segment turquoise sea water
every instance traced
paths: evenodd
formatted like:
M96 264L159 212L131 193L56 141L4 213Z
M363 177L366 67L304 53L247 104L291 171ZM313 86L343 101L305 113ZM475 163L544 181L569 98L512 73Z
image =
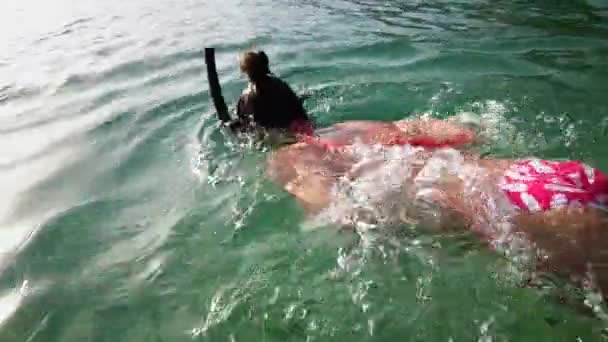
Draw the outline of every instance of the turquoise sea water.
M216 127L204 73L202 47L214 45L225 96L232 104L245 83L237 68L238 53L253 46L267 50L275 72L288 80L300 93L311 94L305 105L322 125L353 119L392 120L424 113L440 117L472 111L482 117L494 139L485 151L499 156L536 155L547 158L575 158L608 171L608 3L603 1L443 0L414 1L330 0L269 0L45 1L23 0L0 3L0 341L601 341L606 322L574 305L561 304L551 287L560 281L546 280L544 288L525 287L526 272L511 261L480 246L468 235L434 235L404 227L386 227L386 231L365 237L331 227L310 231L296 202L263 177L264 151L238 145Z

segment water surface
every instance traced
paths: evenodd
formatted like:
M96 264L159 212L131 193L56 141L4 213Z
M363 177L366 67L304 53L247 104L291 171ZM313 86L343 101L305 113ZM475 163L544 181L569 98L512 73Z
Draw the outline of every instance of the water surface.
M224 95L233 102L245 83L237 68L238 53L253 46L268 51L274 71L288 80L299 92L312 95L305 105L322 125L353 119L393 120L425 113L439 118L470 111L482 116L495 137L486 152L505 157L533 154L546 158L576 158L608 171L608 65L608 4L602 1L463 1L279 0L37 1L1 2L0 8L0 340L5 341L517 341L600 341L604 322L556 299L553 287L565 285L549 279L541 290L524 287L527 274L511 261L481 247L469 236L431 235L402 226L360 241L358 235L328 229L307 230L302 210L290 197L263 177L264 153L250 147L239 147L217 128L208 93L201 51L204 46L215 46Z

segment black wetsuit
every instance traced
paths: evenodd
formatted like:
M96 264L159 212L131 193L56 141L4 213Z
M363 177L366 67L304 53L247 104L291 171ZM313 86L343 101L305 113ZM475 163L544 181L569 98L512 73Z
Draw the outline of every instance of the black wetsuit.
M256 127L285 129L289 128L291 123L298 120L305 121L309 121L309 118L304 108L301 100L289 86L288 84L279 78L272 75L267 75L260 80L250 84L240 97L237 106L237 114L240 128L256 126Z

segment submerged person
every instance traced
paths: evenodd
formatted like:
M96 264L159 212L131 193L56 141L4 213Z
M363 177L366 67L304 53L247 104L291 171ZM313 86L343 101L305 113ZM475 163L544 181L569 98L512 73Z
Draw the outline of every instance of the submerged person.
M330 213L330 218L344 224L355 224L359 221L383 220L398 223L416 223L420 226L438 230L470 229L485 242L496 248L522 237L538 250L538 268L571 277L582 283L588 273L594 275L597 287L608 292L608 178L605 174L578 161L553 161L530 158L517 160L485 158L470 152L461 152L449 147L438 146L434 148L405 146L378 149L378 142L371 139L368 144L351 145L347 148L332 150L318 144L300 143L284 147L275 152L269 161L268 170L270 177L296 198L309 213ZM403 131L405 139L423 138L441 142L445 137L442 131L424 130L436 124ZM340 209L340 202L351 197L359 198L359 203L349 203L346 209ZM388 189L381 189L385 182L394 185ZM453 136L458 136L456 126Z

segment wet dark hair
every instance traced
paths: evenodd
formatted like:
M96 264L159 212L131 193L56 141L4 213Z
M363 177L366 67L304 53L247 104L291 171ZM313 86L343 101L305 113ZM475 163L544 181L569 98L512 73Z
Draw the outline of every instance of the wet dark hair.
M271 74L269 67L269 61L268 57L265 52L260 50L261 51L247 51L241 55L240 66L241 71L247 74L251 81L255 82L268 75Z

